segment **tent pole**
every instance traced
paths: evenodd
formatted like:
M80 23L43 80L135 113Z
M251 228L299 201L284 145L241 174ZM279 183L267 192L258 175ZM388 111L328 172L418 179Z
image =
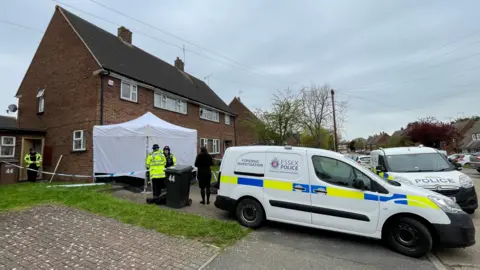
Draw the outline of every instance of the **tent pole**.
M143 193L147 193L148 180L146 175L145 174L144 183L144 189ZM146 156L145 161L148 157L148 148L149 142L149 138L147 135L146 140Z

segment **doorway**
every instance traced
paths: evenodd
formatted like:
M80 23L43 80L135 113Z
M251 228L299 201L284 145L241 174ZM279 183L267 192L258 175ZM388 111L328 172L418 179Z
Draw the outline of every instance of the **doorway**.
M36 152L40 153L43 159L44 142L44 138L38 137L23 137L22 139L21 150L21 156L19 157L21 166L26 168L26 164L24 159L25 157L29 152L30 148L34 148ZM25 169L21 169L20 172L19 181L26 181L27 179L27 170ZM37 179L42 179L43 175L42 173L38 173ZM42 169L43 171L43 167L42 165Z
M225 140L224 143L224 149L223 153L225 152L227 148L231 147L233 145L233 141L231 140Z

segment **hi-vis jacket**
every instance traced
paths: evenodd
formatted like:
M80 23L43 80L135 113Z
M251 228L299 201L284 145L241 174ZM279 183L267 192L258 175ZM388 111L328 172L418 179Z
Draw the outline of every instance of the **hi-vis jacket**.
M146 162L146 168L150 170L150 178L164 178L165 176L165 171L164 173L165 166L167 161L164 154L159 150L157 150L148 155Z
M27 167L34 163L37 167L41 167L42 161L42 157L40 153L36 153L35 158L36 156L36 160L34 161L31 160L30 153L29 153L25 156L24 160Z

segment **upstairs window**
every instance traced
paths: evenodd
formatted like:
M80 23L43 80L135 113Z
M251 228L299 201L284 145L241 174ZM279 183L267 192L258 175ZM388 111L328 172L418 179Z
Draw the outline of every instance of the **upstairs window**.
M225 114L225 123L226 125L230 125L230 115Z
M216 122L219 122L219 112L211 109L203 108L205 107L200 107L200 118L203 119Z
M475 133L473 134L472 135L472 139L473 141L478 140L480 140L480 133Z
M137 102L137 96L138 94L137 89L137 85L130 83L131 82L122 81L121 84L121 99L128 100L128 101Z
M7 136L3 136L1 137L0 138L0 157L14 157L15 151L15 137Z
M154 93L154 107L155 107L175 112L183 114L187 114L187 102L183 100L173 98L163 94Z
M83 130L77 130L73 132L73 151L85 151L86 149L86 140L85 131Z
M45 102L45 89L40 89L37 94L36 96L37 102L37 111L38 113L42 113L44 112Z

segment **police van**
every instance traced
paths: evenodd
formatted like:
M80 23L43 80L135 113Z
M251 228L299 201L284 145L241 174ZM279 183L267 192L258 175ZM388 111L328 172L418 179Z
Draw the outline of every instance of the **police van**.
M420 145L417 147L398 147L374 150L370 153L371 157L371 162L373 170L382 177L407 185L413 185L428 189L444 195L450 198L458 204L467 213L473 214L478 206L478 201L474 185L472 179L458 170L462 169L461 167L455 168L444 154L438 150Z
M475 244L475 230L471 217L463 211L455 202L440 194L414 186L384 179L373 172L341 154L330 151L312 148L265 146L246 146L244 147L231 147L226 150L220 169L220 182L215 204L217 208L235 213L238 220L243 226L254 228L259 227L267 220L275 221L382 239L394 250L407 256L420 257L430 251L434 243L447 247L465 247Z

